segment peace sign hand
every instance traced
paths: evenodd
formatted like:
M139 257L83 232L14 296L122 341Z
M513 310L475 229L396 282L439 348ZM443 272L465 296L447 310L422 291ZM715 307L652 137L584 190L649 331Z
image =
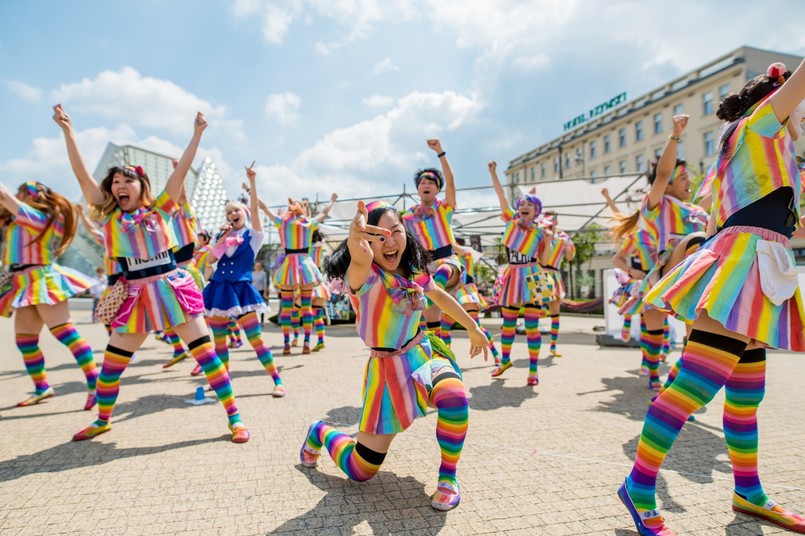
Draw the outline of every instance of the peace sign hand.
M348 245L351 257L360 262L369 263L373 261L374 257L370 244L377 241L384 241L386 236L390 236L390 231L384 228L367 224L368 214L364 201L358 201L357 212L350 225L348 241Z

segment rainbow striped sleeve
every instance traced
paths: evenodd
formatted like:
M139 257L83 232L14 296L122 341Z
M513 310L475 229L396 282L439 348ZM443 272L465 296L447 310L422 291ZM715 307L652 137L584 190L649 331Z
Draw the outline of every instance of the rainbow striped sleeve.
M40 233L45 227L48 215L36 209L25 203L18 201L19 207L14 221L19 225L32 232L36 235Z
M175 200L171 198L167 192L163 190L157 197L154 202L153 209L154 209L160 212L165 220L169 220L172 216L179 208L179 207Z
M452 219L455 209L440 199L436 199L433 207L433 213L423 217L419 214L428 209L420 209L421 205L416 205L402 215L404 225L426 250L432 251L450 245L454 242L452 227Z
M558 269L569 251L575 252L575 247L569 235L561 231L557 231L549 245L550 249L550 256L546 265Z
M190 244L195 243L198 231L198 220L192 208L188 203L184 203L173 215L171 219L173 228L177 241L177 247L181 248Z

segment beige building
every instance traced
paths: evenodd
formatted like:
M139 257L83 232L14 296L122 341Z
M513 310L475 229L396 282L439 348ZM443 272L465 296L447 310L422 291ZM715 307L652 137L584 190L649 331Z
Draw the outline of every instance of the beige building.
M644 172L665 147L671 128L671 116L682 113L689 114L690 120L678 148L679 157L687 161L689 169L703 173L716 158L719 129L722 123L715 114L721 99L730 92L738 92L748 80L764 72L770 63L782 60L792 71L803 61L801 57L748 47L741 47L642 96L627 101L622 94L566 123L567 131L562 135L510 161L506 174L510 183L515 185L569 178L596 177ZM805 151L805 139L797 144L798 153Z

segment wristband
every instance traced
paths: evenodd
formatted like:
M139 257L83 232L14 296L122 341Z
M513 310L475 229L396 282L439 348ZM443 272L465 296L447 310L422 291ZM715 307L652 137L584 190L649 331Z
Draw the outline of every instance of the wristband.
M437 154L438 159L439 158L441 158L445 156L447 152L443 151Z
M669 135L669 140L679 143L681 142L681 138L678 136Z

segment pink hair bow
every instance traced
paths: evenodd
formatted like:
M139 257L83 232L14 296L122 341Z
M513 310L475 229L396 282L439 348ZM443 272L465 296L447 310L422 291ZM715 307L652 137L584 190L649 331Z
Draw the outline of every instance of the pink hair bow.
M225 238L225 244L227 248L233 246L238 246L243 242L243 238L240 234L235 236L229 236Z

